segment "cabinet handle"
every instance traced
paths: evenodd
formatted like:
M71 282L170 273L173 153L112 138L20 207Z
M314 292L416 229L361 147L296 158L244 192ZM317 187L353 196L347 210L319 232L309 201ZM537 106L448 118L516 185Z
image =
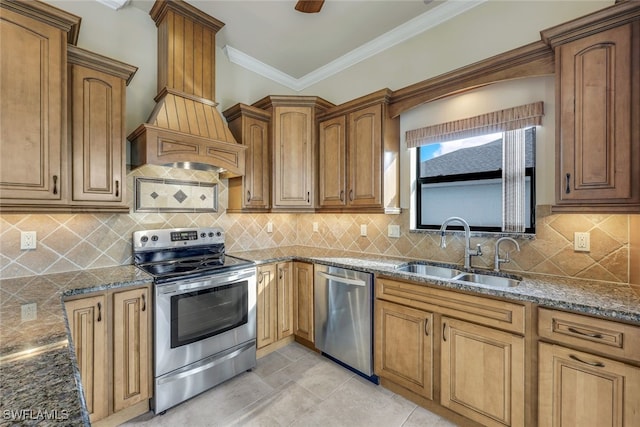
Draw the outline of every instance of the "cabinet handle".
M279 269L279 279L282 280L283 278L283 269Z
M339 198L341 202L344 202L344 190L341 190L340 192L340 196Z
M570 185L570 179L571 175L570 173L566 173L566 186L565 193L568 194L571 192Z
M353 201L354 200L353 195L353 190L351 189L349 193L349 197L350 201Z
M250 190L247 190L247 202L250 202L251 200L251 195Z
M57 175L53 175L53 195L58 194L57 185L58 177Z
M429 336L428 327L429 319L427 318L425 319L424 332L425 332L425 336Z
M262 283L263 279L263 273L260 273L258 276L258 283Z
M446 335L446 323L447 322L443 323L443 332L442 330L443 337L443 341L447 342Z
M119 197L119 182L117 179L115 182L115 197Z
M589 337L592 338L602 339L603 337L604 336L598 333L588 333L582 332L578 330L571 327L569 327L568 330L569 331L576 334Z
M97 304L98 314L97 318L97 322L101 322L102 318L102 312L101 314L102 305L99 301Z
M605 365L603 363L599 362L589 362L582 360L578 357L572 354L571 354L568 356L572 359L581 363L596 367L605 367Z
M144 293L143 293L141 298L142 300L142 309L141 309L143 312L146 311L146 298Z
M310 201L310 192L308 192L307 195L307 203L311 202Z

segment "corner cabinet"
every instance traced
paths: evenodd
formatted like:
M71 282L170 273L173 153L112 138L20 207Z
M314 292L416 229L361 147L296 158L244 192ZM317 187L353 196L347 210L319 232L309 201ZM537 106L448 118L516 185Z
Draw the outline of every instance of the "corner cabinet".
M60 204L68 197L68 185L70 178L67 173L68 158L67 153L67 79L66 75L67 43L76 41L80 18L40 2L12 2L3 0L0 4L1 15L0 24L0 124L0 207L5 213L15 206L23 206L27 211L35 205L46 206Z
M317 115L334 105L318 97L288 96L269 96L253 104L253 106L269 112L271 116L270 126L273 164L272 175L272 211L314 211L316 204L316 119Z
M556 211L629 212L640 212L640 5L635 2L626 2L544 31L541 36L555 50L556 66L556 145Z
M349 211L382 213L399 213L399 118L390 118L388 112L388 103L391 93L387 88L327 111L319 120L318 129L319 148L318 153L319 168L318 189L318 211Z
M125 111L126 85L137 69L128 65L73 46L68 46L68 53L70 92L69 96L71 117L72 195L72 204L80 206L89 206L98 207L103 210L128 212L129 208L126 204L126 152L124 115Z
M314 332L314 273L313 264L302 262L293 262L293 272L292 276L293 280L294 314L293 316L294 324L294 333L297 338L301 339L303 344L312 347L315 341Z
M270 207L271 159L269 123L271 116L268 112L245 104L237 104L223 112L233 136L242 144L248 147L245 153L245 175L241 177L235 177L229 178L229 203L228 212L255 212L268 211Z
M262 265L257 268L257 303L256 307L257 321L257 341L258 357L261 357L293 341L294 325L294 301L293 278L292 272L293 262L282 262L282 263Z
M148 411L152 393L151 370L151 308L149 296L149 286L88 295L65 301L65 308L89 414L92 423L108 417L117 416L127 409L127 415L131 418Z

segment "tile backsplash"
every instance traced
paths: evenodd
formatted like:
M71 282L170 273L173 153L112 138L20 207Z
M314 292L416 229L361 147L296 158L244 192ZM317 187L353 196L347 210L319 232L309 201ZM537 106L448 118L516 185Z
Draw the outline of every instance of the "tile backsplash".
M463 263L464 242L461 233L447 234L448 248L440 249L439 234L409 232L409 212L398 215L338 214L230 214L225 212L228 194L226 180L219 179L216 173L166 168L155 166L145 166L132 172L128 180L128 198L133 201L133 176L153 178L218 183L218 212L189 213L133 212L126 214L0 214L0 277L8 278L113 266L131 263L131 232L143 229L198 226L221 226L225 231L228 252L295 245L301 245L456 263ZM577 214L550 214L548 207L538 207L536 239L520 240L521 252L511 252L512 261L502 266L505 271L538 273L628 283L630 267L630 231L631 215ZM472 263L476 267L492 268L495 243L495 237L472 237L472 244L481 243L484 256L473 258ZM573 252L573 235L575 231L591 233L591 252ZM37 250L20 250L20 231L37 231ZM388 225L400 225L400 238L387 237ZM367 225L367 236L360 236L362 224ZM269 221L273 227L273 233L266 232ZM504 251L512 247L506 244L500 248Z

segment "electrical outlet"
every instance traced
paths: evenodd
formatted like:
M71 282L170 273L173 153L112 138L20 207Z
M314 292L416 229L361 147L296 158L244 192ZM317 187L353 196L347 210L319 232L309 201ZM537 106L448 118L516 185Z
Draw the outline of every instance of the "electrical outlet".
M361 224L360 227L360 236L367 236L367 225L365 224Z
M23 322L36 320L37 318L37 303L29 303L25 304L21 304L21 321Z
M574 232L574 251L583 252L590 252L590 232Z
M268 222L267 225L267 233L272 233L273 231L273 224L272 222Z
M21 233L21 250L23 250L36 249L37 243L36 236L36 232L34 231L24 231L22 232Z
M313 228L313 232L318 232L319 230L319 226L318 222L313 222L312 226Z
M391 224L389 225L388 226L388 237L399 238L400 236L400 225L395 225Z

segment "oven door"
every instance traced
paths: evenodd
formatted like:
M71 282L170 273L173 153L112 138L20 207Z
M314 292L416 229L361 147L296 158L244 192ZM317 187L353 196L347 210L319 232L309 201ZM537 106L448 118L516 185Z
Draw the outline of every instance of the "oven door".
M256 294L256 272L254 268L216 273L202 278L156 285L155 336L155 377L159 376L198 361L256 338L256 320L255 316Z

